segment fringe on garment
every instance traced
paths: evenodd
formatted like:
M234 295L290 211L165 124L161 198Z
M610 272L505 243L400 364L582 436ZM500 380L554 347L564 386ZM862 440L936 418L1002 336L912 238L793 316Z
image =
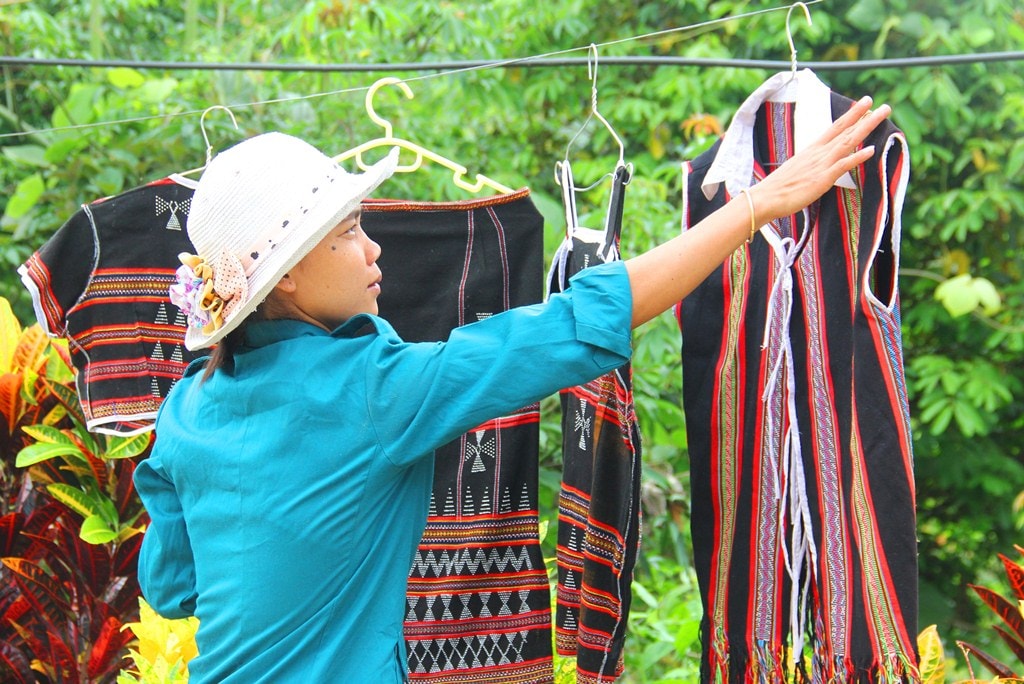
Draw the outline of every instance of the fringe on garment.
M921 677L915 655L892 654L870 664L857 664L847 657L827 655L829 650L819 641L815 639L812 657L792 662L790 648L786 645L759 641L742 649L730 648L729 644L722 642L707 650L709 656L702 664L700 681L704 684L921 684Z

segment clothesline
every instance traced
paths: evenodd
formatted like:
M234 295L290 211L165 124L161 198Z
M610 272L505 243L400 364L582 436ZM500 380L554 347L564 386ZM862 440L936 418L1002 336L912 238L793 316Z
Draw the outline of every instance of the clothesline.
M521 60L462 60L430 62L364 63L344 63L322 64L248 62L222 63L134 60L102 60L18 57L0 56L0 65L23 66L181 70L304 72L368 73L373 72L440 71L447 72L486 68L514 67L527 68L548 68L586 65L588 58L525 58ZM1024 61L1024 51L995 52L839 61L802 61L799 65L818 71L830 71L905 68L1014 61ZM668 56L610 56L601 58L601 65L656 66L683 66L782 69L790 66L790 61L725 58L703 58Z

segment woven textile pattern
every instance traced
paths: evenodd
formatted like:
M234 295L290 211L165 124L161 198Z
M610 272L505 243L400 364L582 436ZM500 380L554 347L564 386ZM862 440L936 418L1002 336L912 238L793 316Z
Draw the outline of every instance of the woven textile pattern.
M623 649L631 596L632 571L639 551L641 450L640 434L633 405L631 365L627 364L582 386L566 388L561 393L563 448L563 476L559 499L559 517L556 559L558 574L556 617L556 648L560 654L576 656L578 683L612 682L623 672ZM570 232L556 254L549 279L549 292L559 292L567 287L570 276L593 264L617 259L624 195L630 174L622 166L614 176L605 231L578 227L572 197L565 197ZM571 172L565 172L562 179L563 193L571 192Z
M436 451L433 491L426 529L410 571L405 626L410 675L412 681L538 684L552 681L550 592L538 535L537 466L539 435L539 406L533 405L479 426ZM370 237L382 245L380 263L384 276L380 312L406 341L445 340L452 329L516 306L541 301L543 220L525 190L510 195L451 203L427 203L375 200L364 202L363 225Z
M916 643L917 583L914 486L908 410L900 340L897 283L901 208L910 171L903 133L886 121L864 143L876 147L875 157L852 173L857 189L834 188L803 213L774 222L764 234L738 250L680 305L684 396L691 461L694 555L704 605L702 682L918 682ZM754 130L754 182L792 154L793 103L766 103L759 109ZM684 226L692 226L730 199L723 185L709 201L702 192L702 181L718 149L718 145L684 166ZM831 99L833 118L847 109L852 101L833 92Z
M194 187L166 179L82 206L20 269L24 282L32 294L39 322L49 334L67 338L76 377L76 387L90 430L129 434L150 430L160 404L189 362L199 355L184 348L185 320L169 300L168 288L174 281L178 252L193 251L184 228Z

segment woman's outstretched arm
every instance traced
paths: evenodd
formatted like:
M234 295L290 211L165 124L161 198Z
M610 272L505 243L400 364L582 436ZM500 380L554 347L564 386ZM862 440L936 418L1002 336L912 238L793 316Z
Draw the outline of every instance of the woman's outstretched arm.
M738 196L686 232L625 262L633 294L632 327L638 326L671 307L693 290L736 249L751 236L751 213L748 197ZM856 150L866 136L888 117L891 110L886 104L871 112L871 98L865 97L856 103L813 144L792 157L747 192L753 204L755 225L759 227L777 218L790 215L806 207L827 192L842 174L870 159L874 153L872 146Z

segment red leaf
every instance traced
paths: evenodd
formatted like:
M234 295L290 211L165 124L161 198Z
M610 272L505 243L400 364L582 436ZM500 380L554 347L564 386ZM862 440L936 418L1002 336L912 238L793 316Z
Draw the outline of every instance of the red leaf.
M15 555L15 549L21 539L20 533L25 521L25 517L21 512L15 511L0 517L0 557L5 557Z
M64 506L56 502L50 502L36 509L29 515L23 530L27 533L36 534L41 534L43 530L47 529L60 515L67 510Z
M12 623L12 626L28 647L30 655L37 665L41 666L51 681L55 680L69 684L77 683L79 680L74 658L70 650L52 625L48 626L41 632L30 630L17 623Z
M0 667L0 672L4 677L4 681L20 684L28 684L36 681L31 669L31 663L26 655L12 644L0 642Z
M83 449L85 455L93 476L97 483L100 492L105 492L109 477L108 466L107 462L99 458L88 451Z
M74 389L64 385L44 380L48 389L66 409L68 413L80 424L84 426L86 424L86 420L81 408L81 405Z
M1024 600L1024 568L1014 562L1003 554L998 554L1003 563L1013 591L1018 600Z
M123 541L118 547L114 554L113 563L111 574L116 577L125 576L135 576L137 572L138 558L143 538L143 534L137 534Z
M141 595L141 591L136 574L131 576L125 577L123 583L117 589L116 595L112 596L108 602L112 610L122 617L123 622L137 621L139 610L138 600Z
M1000 636L1020 661L1024 664L1024 644L1021 643L1020 638L1016 638L1008 632L996 624L993 628Z
M964 651L975 655L985 667L998 677L1013 677L1014 673L1005 665L980 649L968 643L959 640L956 642Z
M1 560L4 565L13 571L13 578L21 590L23 595L44 618L48 618L53 623L59 623L67 619L74 619L74 614L66 597L62 594L61 587L42 571L36 564L21 558L5 558Z
M1024 639L1024 619L1021 615L1018 608L1012 604L1002 596L987 588L971 584L970 586L994 612L996 612L1011 629L1015 633Z
M4 624L18 622L31 608L29 601L19 594L17 598L10 603L0 617L0 624ZM16 592L16 589L11 590Z
M109 548L105 545L90 544L76 537L72 555L75 568L84 581L92 596L100 598L111 580L111 561Z
M78 684L80 680L75 657L72 651L59 635L51 631L48 635L48 663L58 673L57 680L69 684Z
M69 583L79 584L74 576L74 563L64 547L49 538L32 535L25 535L33 539L35 553L29 560L45 563L52 573L56 581L65 586Z
M87 671L90 679L98 679L109 673L113 665L119 670L120 661L117 657L122 649L133 637L129 630L121 630L122 623L116 617L110 616L104 621L99 635L94 642L87 665Z
M122 520L128 518L134 512L141 508L141 502L134 488L133 479L136 463L130 459L122 459L117 462L116 475L115 505Z

